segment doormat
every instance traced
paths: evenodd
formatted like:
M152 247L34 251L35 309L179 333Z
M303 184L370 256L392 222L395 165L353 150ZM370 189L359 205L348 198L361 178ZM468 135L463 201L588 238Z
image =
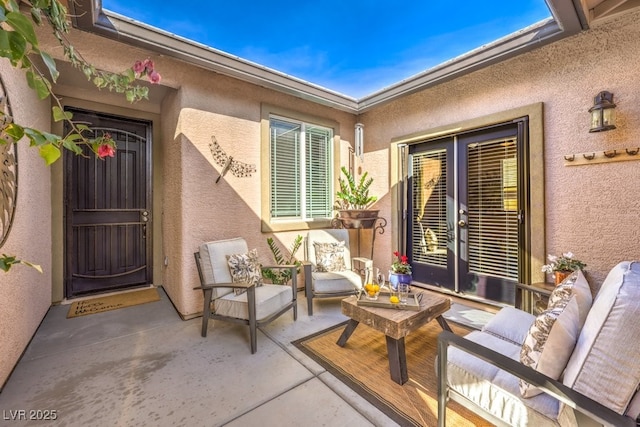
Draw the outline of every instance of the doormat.
M435 361L437 353L437 336L443 330L437 322L433 321L411 333L405 339L405 348L407 360L409 380L403 385L396 384L390 377L386 342L384 334L363 325L357 327L343 348L335 344L344 329L345 323L340 324L292 342L295 346L322 366L329 372L396 422L399 426L436 426L438 406L437 393L438 382L435 371ZM492 426L488 422L456 402L448 402L447 407L447 424L455 427ZM456 324L449 325L457 335L466 335L470 330Z
M159 301L160 297L156 288L148 288L143 290L130 292L126 292L108 296L83 300L72 303L67 314L67 318L72 318L92 314L104 312L151 302Z

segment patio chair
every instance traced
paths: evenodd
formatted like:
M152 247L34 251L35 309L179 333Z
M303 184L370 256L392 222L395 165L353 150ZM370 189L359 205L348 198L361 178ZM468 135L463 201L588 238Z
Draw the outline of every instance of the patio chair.
M363 288L363 272L365 276L365 281L372 270L373 263L369 258L356 257L352 258L350 253L349 238L349 231L345 229L328 229L326 230L313 230L309 231L304 243L304 259L303 264L305 283L305 295L307 299L308 316L313 315L313 298L325 298L354 295ZM356 268L355 262L359 264L360 268Z
M194 253L200 279L201 286L194 288L203 290L204 298L202 329L202 337L206 337L209 319L213 319L248 325L250 330L251 354L257 352L257 328L270 322L286 312L292 309L294 322L297 318L297 265L280 265L260 266L257 261L257 254L255 250L250 252L244 239L238 238L204 243L200 246L199 251ZM262 284L261 275L261 268L282 269L291 269L292 286L284 285Z

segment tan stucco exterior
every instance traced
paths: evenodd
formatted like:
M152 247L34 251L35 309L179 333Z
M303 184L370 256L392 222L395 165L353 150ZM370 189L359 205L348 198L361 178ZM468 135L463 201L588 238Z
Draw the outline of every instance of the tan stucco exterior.
M640 162L624 162L571 167L564 167L564 154L638 147L636 136L640 131L640 105L637 88L640 66L640 13L636 11L564 40L370 110L358 116L238 80L90 34L73 34L72 43L97 67L119 72L131 66L136 59L152 58L163 77L162 87L152 86L151 100L130 106L118 96L86 87L79 72L55 87L69 105L152 120L154 129L154 284L163 285L176 308L185 319L201 312L201 294L191 288L199 284L193 253L203 241L243 236L251 248L257 247L263 262L270 262L266 239L273 234L263 232L264 203L261 122L265 104L334 123L339 134L338 164L346 164L356 121L365 124L365 154L362 166L375 178L372 192L379 197L380 214L390 221L384 234L376 236L374 264L387 268L398 235L395 184L397 179L394 143L411 135L427 134L455 123L467 124L533 105L541 105L544 149L534 161L544 161L539 178L544 180L544 193L535 203L544 203L544 217L533 232L537 254L572 251L587 263L591 281L598 284L617 261L640 258L639 233L636 224L640 203L638 192ZM14 253L42 265L44 274L19 266L8 274L0 273L0 329L3 346L0 368L0 384L4 383L50 305L62 301L62 165L46 168L35 151L20 144L20 187L16 222L2 253ZM38 102L21 75L2 61L0 71L10 93L17 121L44 129L51 127L48 102ZM613 91L618 108L618 130L590 135L588 110L595 94L602 90ZM229 173L215 184L221 168L214 161L208 147L213 134L225 152L240 161L256 165L258 171L248 178L238 178ZM286 248L303 229L277 232L275 236ZM42 34L44 45L55 46L47 35ZM361 244L366 245L370 237L363 233ZM538 266L545 260L537 259L533 265Z
M34 269L21 265L14 266L9 273L0 272L0 342L2 343L0 353L0 384L3 384L26 347L51 304L52 289L51 222L50 171L35 149L29 148L27 143L17 144L18 163L18 191L14 221L7 240L0 250L2 254L14 255L19 259L38 264L43 268L43 275ZM46 131L50 129L50 111L48 102L39 102L34 92L28 87L23 73L13 70L5 59L0 64L0 71L10 102L15 121L23 125Z

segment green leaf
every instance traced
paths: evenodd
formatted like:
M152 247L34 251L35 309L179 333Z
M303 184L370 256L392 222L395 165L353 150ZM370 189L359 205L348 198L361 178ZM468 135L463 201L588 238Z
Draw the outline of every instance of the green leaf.
M40 51L40 55L48 69L54 83L56 81L60 74L56 67L56 65L55 61L50 55L45 52Z
M0 22L2 22L6 21L6 16L4 7L0 7Z
M18 141L23 137L25 132L23 127L14 123L12 123L6 126L5 125L4 132L6 133L12 137L14 141Z
M29 87L35 90L40 100L46 99L50 93L50 84L48 80L30 70L26 72L26 76Z
M59 148L52 144L47 144L39 147L40 156L44 159L47 165L50 165L60 158L61 152Z
M73 116L72 112L67 112L63 111L60 107L56 106L55 105L52 109L54 121L58 122L60 121L67 120L71 120Z
M12 55L9 39L9 35L7 31L1 30L0 33L0 56L8 58L13 58L13 53Z
M31 147L32 146L39 146L47 143L47 141L44 135L39 131L35 129L29 128L24 128L24 132L27 137L29 138Z
M11 57L16 63L23 59L27 53L27 43L24 37L18 33L14 31L15 32L8 32L8 36L9 48L11 51Z
M6 22L18 33L31 44L34 48L38 48L38 41L32 24L22 13L18 12L10 12L6 14Z
M63 147L73 152L78 155L83 153L83 152L82 148L78 146L75 142L77 139L73 136L80 136L77 134L72 134L68 136L66 137L68 138L63 139Z

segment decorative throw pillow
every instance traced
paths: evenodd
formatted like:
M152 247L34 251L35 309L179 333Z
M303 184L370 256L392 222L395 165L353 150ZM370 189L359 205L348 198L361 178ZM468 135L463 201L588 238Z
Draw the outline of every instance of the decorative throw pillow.
M577 271L564 281L551 293L549 307L538 316L530 328L522 346L520 357L520 362L554 379L559 379L566 366L574 348L592 302L591 292L588 284L581 271ZM539 389L520 379L520 391L523 397L532 397L541 393Z
M258 260L257 249L253 249L246 254L236 254L227 256L227 261L232 280L235 283L245 282L253 284L257 287L263 284L261 269L261 266ZM234 288L235 295L239 295L247 291L245 289Z
M316 256L316 271L321 272L335 272L344 271L346 267L344 260L345 241L340 242L325 243L315 242L313 243Z

